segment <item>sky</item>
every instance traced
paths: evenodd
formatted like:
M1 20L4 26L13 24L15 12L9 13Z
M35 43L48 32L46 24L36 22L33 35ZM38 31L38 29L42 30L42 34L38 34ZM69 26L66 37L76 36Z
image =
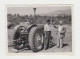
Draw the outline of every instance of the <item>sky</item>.
M28 15L32 14L33 16L34 13L33 8L36 8L36 14L39 14L52 12L58 10L64 10L71 9L71 6L38 6L36 7L32 6L28 7L30 6L26 7L28 6L24 7L7 7L7 14L11 13L12 14L17 14L24 15Z

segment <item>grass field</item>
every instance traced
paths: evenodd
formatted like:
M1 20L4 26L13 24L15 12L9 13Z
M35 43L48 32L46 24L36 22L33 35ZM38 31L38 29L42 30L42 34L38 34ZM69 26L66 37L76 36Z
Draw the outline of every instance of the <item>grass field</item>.
M50 53L54 52L52 53L57 52L72 52L72 27L71 26L67 26L67 31L65 36L64 41L65 46L62 48L57 48L57 46L56 45L51 48L47 50L45 50L43 49L44 50L37 52L39 53L43 53L48 52L48 53L52 52ZM11 29L8 29L8 52L11 53L15 53L15 52L12 47L11 44L12 46L12 41L13 31L15 30ZM54 43L56 44L57 43L56 40L57 40L56 29L54 28L53 27L51 31L53 32L51 33L54 39ZM25 50L22 50L18 53L32 53L32 50L28 50L24 49Z

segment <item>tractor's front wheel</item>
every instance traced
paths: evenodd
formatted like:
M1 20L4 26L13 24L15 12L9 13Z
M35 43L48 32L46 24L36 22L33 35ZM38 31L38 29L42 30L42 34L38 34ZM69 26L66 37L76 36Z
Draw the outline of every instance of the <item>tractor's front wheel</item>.
M24 48L25 44L25 43L24 39L21 38L20 31L21 27L19 26L17 26L14 28L13 39L14 48L19 50L23 48ZM15 30L15 28L16 28L16 29Z
M29 35L29 44L33 52L35 52L40 51L43 47L43 33L41 29L36 26L37 27L33 27L30 32Z

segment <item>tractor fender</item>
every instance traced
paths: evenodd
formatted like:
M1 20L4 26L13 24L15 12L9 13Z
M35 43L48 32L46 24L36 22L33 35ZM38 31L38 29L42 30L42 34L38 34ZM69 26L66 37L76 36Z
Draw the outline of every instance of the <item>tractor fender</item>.
M38 26L36 24L33 24L29 25L27 29L28 33L29 33L32 28Z

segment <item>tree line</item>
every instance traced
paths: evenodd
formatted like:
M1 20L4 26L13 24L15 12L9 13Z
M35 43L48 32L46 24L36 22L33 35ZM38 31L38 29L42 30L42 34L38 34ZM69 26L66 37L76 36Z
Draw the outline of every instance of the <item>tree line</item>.
M32 25L33 23L38 24L45 24L48 18L49 19L52 21L53 19L55 22L55 24L59 24L58 23L61 19L64 23L65 24L71 24L72 20L71 15L63 15L51 16L47 16L35 15L36 16L30 15L21 15L17 14L11 15L13 14L7 14L7 21L11 23L12 24L16 25L20 23L21 22L25 22L29 21Z

